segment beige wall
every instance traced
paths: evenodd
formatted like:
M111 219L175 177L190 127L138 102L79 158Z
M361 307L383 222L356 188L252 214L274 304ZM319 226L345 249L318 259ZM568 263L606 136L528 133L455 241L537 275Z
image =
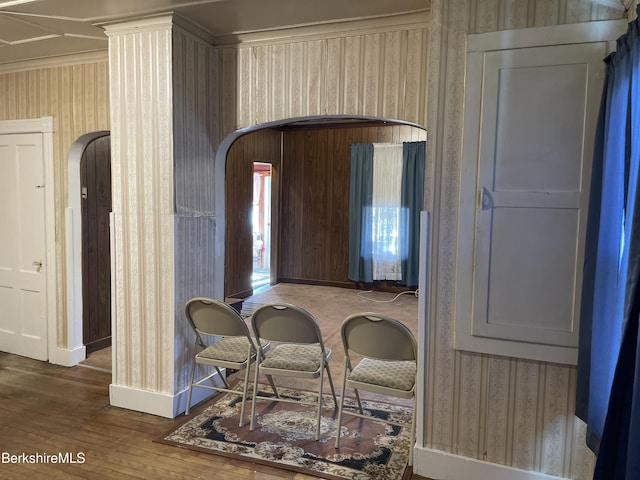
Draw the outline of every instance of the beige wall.
M66 320L67 316L66 301L65 233L64 216L67 205L68 157L71 146L81 135L90 132L109 129L109 100L108 63L105 55L100 55L103 60L88 62L82 58L70 58L65 60L73 64L40 68L32 70L23 69L10 73L0 73L0 120L11 120L36 118L50 115L54 118L54 151L56 258L58 277L57 282L59 287L57 292L58 346L67 347L67 337Z
M339 34L286 42L262 40L222 50L230 68L223 69L223 85L238 85L231 93L223 88L223 131L288 117L339 113L373 115L412 121L427 127L428 136L427 208L435 213L434 297L429 334L428 384L429 394L424 422L426 447L503 465L579 479L591 478L594 457L584 446L584 426L574 418L575 367L460 352L452 349L455 257L459 163L464 91L465 34L623 18L622 11L579 0L515 1L460 0L452 2L434 1L431 14L430 54L427 42L428 26L392 27L388 25L378 31ZM426 91L431 101L426 112Z
M595 2L572 0L452 0L435 0L432 4L432 27L429 89L428 138L429 178L432 182L432 194L428 200L428 208L433 211L433 248L436 253L432 272L432 303L430 313L429 338L427 415L423 423L426 447L472 458L558 476L585 480L592 477L594 455L584 447L584 425L574 417L576 371L574 367L457 351L452 348L455 314L455 290L457 210L462 131L465 67L465 34L623 18L624 11L604 7Z
M426 84L428 49L428 14L417 14L398 17L394 24L377 22L354 22L334 27L334 31L318 32L314 29L297 29L283 39L247 38L237 47L221 47L222 62L223 128L224 136L239 128L280 119L311 115L340 114L367 115L404 120L424 125L426 121Z
M427 447L492 462L579 479L590 478L594 458L583 446L584 429L573 417L575 369L571 367L454 351L451 347L454 317L456 210L464 88L464 34L623 17L624 13L580 0L434 0L430 27L428 18L407 18L397 25L359 24L328 32L311 29L293 31L287 39L245 38L239 46L206 49L193 57L210 61L207 79L216 82L209 136L214 147L228 134L238 128L289 117L330 114L374 115L415 122L428 128L427 206L434 215L434 243L433 296L429 334L428 384L429 390L424 428ZM66 324L63 214L66 204L67 176L66 159L72 142L83 133L109 128L108 62L101 62L0 74L0 120L54 116L54 146L56 193L56 220L58 271L58 343L65 346ZM139 364L133 352L139 345L131 343L131 356L122 358L123 384L173 393L185 386L186 377L182 360L177 367L175 385L167 385L167 372L163 371L158 385L137 381L171 367L149 365L163 352L153 344L147 359Z
M293 116L333 114L355 114L391 117L424 123L426 108L425 88L428 30L426 16L411 15L392 25L375 22L351 22L320 33L313 28L299 29L284 38L243 38L240 46L210 47L170 16L107 26L109 40L113 198L115 278L116 369L110 395L112 404L171 417L183 410L194 343L181 309L187 299L196 295L219 297L223 286L224 257L218 245L224 241L224 212L216 199L224 190L224 161L212 170L215 151L224 137L240 128Z

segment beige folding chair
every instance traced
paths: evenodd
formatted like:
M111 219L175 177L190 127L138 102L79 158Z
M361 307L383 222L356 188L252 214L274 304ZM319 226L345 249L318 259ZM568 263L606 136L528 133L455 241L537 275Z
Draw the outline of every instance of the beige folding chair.
M364 414L358 390L364 390L379 394L409 399L414 399L410 425L402 424L392 420L372 419L400 426L410 426L410 440L409 465L413 464L413 448L416 420L415 416L416 406L415 389L417 373L417 345L414 337L408 328L397 320L374 313L366 312L351 315L345 319L341 328L341 335L345 351L344 374L342 393L338 416L337 433L335 447L339 448L343 413L363 418L371 419L373 418ZM354 389L358 407L357 411L344 409L345 392L348 387ZM354 366L351 354L359 355L360 361Z
M319 326L314 317L302 308L289 304L268 304L257 308L252 317L252 328L256 339L262 342L271 342L271 350L266 356L264 348L260 347L255 370L255 375L250 430L255 429L256 403L258 399L295 403L299 402L281 397L273 384L275 397L258 395L258 375L293 377L307 379L319 379L319 385L317 407L317 423L315 439L319 440L321 421L324 371L326 371L334 401L334 406L338 405L329 365L332 350L325 348Z
M232 390L220 368L239 370L245 369L242 403L239 424L241 428L244 424L244 415L249 383L249 368L256 358L257 350L245 321L235 309L226 303L209 298L197 297L188 301L185 308L186 315L196 335L196 348L201 349L194 357L190 378L190 383L185 414L189 416L192 392L193 386L222 392L239 393L238 391ZM195 369L197 364L215 367L215 372L206 375L194 382ZM217 374L223 383L223 387L202 384Z

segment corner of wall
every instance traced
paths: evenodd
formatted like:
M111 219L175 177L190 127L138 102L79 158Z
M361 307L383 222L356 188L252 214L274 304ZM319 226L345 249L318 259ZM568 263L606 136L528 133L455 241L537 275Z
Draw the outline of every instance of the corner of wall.
M54 353L50 358L50 362L54 364L69 367L75 366L82 361L86 359L86 349L84 345L71 349L57 347Z

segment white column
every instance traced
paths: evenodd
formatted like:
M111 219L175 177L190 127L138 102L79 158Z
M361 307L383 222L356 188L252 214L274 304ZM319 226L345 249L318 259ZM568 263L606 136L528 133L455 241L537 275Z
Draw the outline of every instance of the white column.
M110 392L112 405L172 417L174 386L174 216L173 149L172 18L168 16L109 26L104 29L109 37L112 178L113 192L113 232L115 289L113 346L116 358L113 379Z
M194 338L184 315L184 303L192 296L220 296L224 285L216 285L214 252L216 225L214 156L219 140L217 99L220 91L217 79L218 54L195 27L172 15L167 15L104 27L109 39L113 204L113 227L115 298L113 343L116 359L110 394L113 405L173 418L185 408L188 374L194 352Z

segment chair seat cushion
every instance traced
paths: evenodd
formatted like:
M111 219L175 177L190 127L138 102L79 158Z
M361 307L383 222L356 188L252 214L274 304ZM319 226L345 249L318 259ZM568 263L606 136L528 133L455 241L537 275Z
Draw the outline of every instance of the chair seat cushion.
M271 368L284 370L308 372L315 372L321 368L321 348L319 345L295 344L281 344L276 346L261 364L261 368Z
M387 361L368 358L363 358L348 376L349 380L406 391L410 391L414 386L417 372L416 363L412 361Z
M197 354L197 357L212 360L220 360L228 362L243 363L247 360L247 356L249 347L249 340L245 337L223 337L201 352Z

